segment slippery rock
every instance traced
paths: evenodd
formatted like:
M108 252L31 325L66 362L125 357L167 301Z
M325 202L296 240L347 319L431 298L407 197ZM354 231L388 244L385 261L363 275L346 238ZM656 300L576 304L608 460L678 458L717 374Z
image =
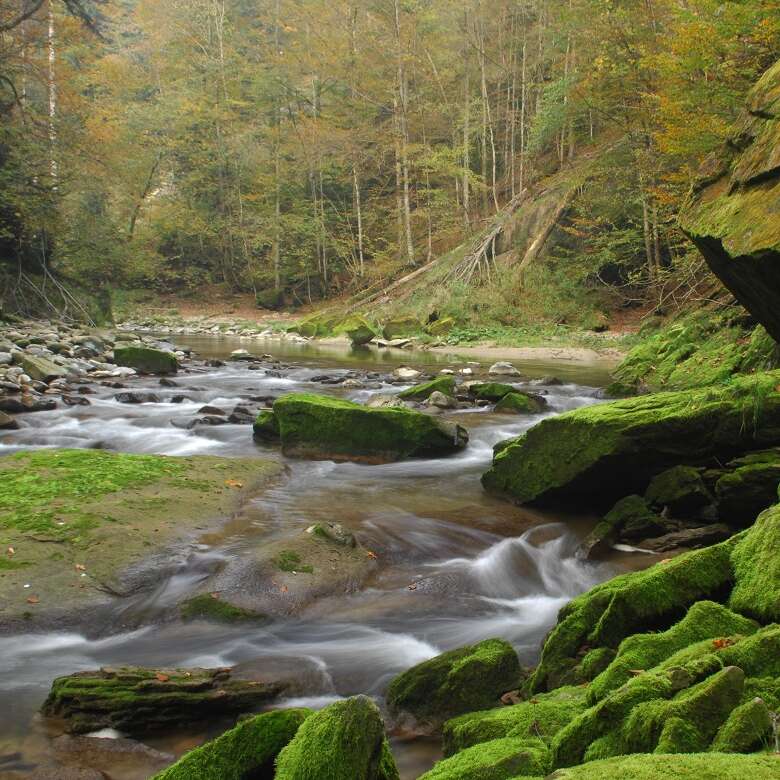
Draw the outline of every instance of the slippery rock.
M274 699L284 691L284 685L234 679L229 669L147 669L139 667L124 667L82 672L54 679L51 691L42 708L44 716L64 719L67 733L82 734L106 728L113 728L129 734L150 733L253 709Z
M175 374L178 369L178 363L173 353L148 347L138 346L128 346L126 347L115 347L114 352L114 360L117 366L131 368L143 374Z
M320 459L351 460L373 463L391 462L408 457L434 457L454 453L464 448L468 442L468 432L457 424L435 419L428 415L408 409L392 408L371 408L337 398L307 394L291 394L275 400L272 413L262 412L255 424L255 436L266 440L275 438L277 429L284 454L288 456Z

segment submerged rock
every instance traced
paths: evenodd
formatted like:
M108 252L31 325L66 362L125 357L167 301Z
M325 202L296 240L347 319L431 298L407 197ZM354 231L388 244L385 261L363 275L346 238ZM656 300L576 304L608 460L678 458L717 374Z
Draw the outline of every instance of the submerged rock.
M169 669L155 670L138 667L104 668L98 671L82 672L55 679L42 711L45 716L63 719L68 733L83 734L106 728L112 728L130 734L152 733L179 727L184 724L208 720L217 716L250 711L278 697L284 690L284 685L233 679L230 669Z
M495 406L496 413L522 414L537 414L542 412L547 406L547 402L542 396L513 391L502 397Z
M378 709L372 701L363 695L337 702L306 718L294 737L278 756L274 780L376 780L398 780L398 772L384 732L384 726Z
M282 750L294 737L303 722L313 714L309 709L287 709L274 711L252 717L242 721L235 727L217 738L185 754L177 763L155 776L154 780L245 780L250 777L273 778L276 758Z
M337 398L307 394L293 394L276 399L273 408L273 418L264 413L255 426L256 436L259 428L263 435L277 425L284 454L289 456L320 459L353 460L375 463L396 461L408 457L434 457L453 453L465 447L468 441L468 432L457 424L435 419L428 415L408 409L392 408L370 408Z
M132 368L142 374L175 374L178 369L178 364L174 353L148 347L138 346L129 346L125 347L115 347L114 352L114 360L117 366L122 366Z
M582 408L541 422L519 438L500 443L495 449L492 467L481 479L486 489L508 494L520 503L544 504L578 502L582 507L604 508L627 493L644 491L653 476L682 462L690 464L706 463L714 459L726 460L740 451L780 443L780 372L770 372L733 380L729 385L690 391L658 394Z
M17 421L11 416L0 410L0 430L11 430L18 429L19 425Z
M518 686L521 673L518 657L513 647L503 640L489 639L478 644L446 652L405 671L391 682L387 692L388 705L397 713L410 713L417 720L437 725L446 719L462 713L496 707L502 694Z

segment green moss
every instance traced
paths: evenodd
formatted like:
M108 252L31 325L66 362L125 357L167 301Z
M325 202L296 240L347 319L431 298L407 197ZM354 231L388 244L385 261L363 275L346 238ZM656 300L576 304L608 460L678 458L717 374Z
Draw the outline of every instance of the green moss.
M275 759L281 751L294 737L300 726L312 712L302 709L289 709L270 712L244 720L234 728L212 741L187 753L173 765L155 776L155 780L243 780L249 776L258 777L272 776Z
M730 556L734 539L718 545L684 554L665 563L659 563L643 571L619 576L574 599L560 611L557 624L545 642L540 663L530 682L531 691L549 690L563 683L577 666L581 648L603 646L616 648L625 637L643 628L670 626L693 602L720 594L733 580ZM580 682L584 678L579 674L571 682Z
M507 707L502 707L485 711L468 713L447 721L443 728L443 748L446 757L478 744L506 737L523 739L538 737L547 742L563 727L585 709L585 689L578 686L560 688L551 693L534 696L529 700Z
M509 384L494 382L474 384L469 387L470 394L479 399L494 402L498 402L506 396L511 393L517 392L516 388Z
M320 312L307 317L290 328L293 331L297 331L300 335L311 338L314 337L324 337L332 335L335 327L339 324L339 319L338 315L327 312Z
M752 453L727 463L728 472L719 478L715 484L715 490L720 516L733 525L747 525L752 523L760 512L772 505L777 499L777 488L780 481L780 450L772 449Z
M711 750L722 753L747 753L760 748L768 742L772 727L770 711L765 702L761 698L756 698L734 709L718 731L712 743Z
M511 778L545 775L550 770L549 750L542 740L530 738L522 739L512 737L492 740L467 749L436 764L433 769L421 776L418 780L462 780L469 778L484 780L511 780Z
M180 612L184 620L204 619L230 623L260 620L264 619L264 615L229 604L210 594L202 594L189 599L180 605Z
M417 385L399 393L397 397L407 400L425 400L434 392L438 391L449 397L453 397L455 393L455 379L451 376L443 376L422 384Z
M501 639L490 639L473 646L468 646L447 652L411 668L397 677L391 682L387 692L387 702L394 710L408 712L418 718L438 722L461 713L491 708L496 704L503 693L517 686L520 674L519 662L513 647Z
M655 507L667 507L674 516L686 516L712 503L712 497L706 487L701 475L701 470L690 466L678 465L661 473L652 479L645 494L645 498Z
M495 411L499 413L532 414L537 414L544 410L544 402L540 399L524 393L516 392L511 392L502 397L496 405Z
M364 318L357 316L352 316L338 324L333 331L337 334L344 334L348 336L353 345L358 346L364 345L372 341L376 334L374 329Z
M276 780L387 780L397 780L398 774L386 743L383 724L377 706L368 697L360 696L333 704L306 719L291 742L282 751L277 760Z
M697 780L776 780L780 762L776 756L766 755L747 756L706 753L704 754L638 755L614 758L593 762L554 773L555 780L658 780L662 778L687 778Z
M286 572L309 573L313 573L314 570L312 566L303 564L300 555L294 551L290 550L283 550L278 555L276 561L277 567L282 571Z
M697 735L694 749L702 749L709 744L719 728L726 720L733 709L738 706L742 697L745 675L742 669L731 665L694 686L681 692L670 701L652 701L634 707L621 730L626 747L625 753L651 752L656 749L662 733L671 719L679 719L691 725ZM689 734L675 752L685 752L686 742L693 737Z
M422 325L415 317L409 316L400 316L389 320L385 324L383 328L383 334L385 339L390 340L401 338L414 336L418 334L422 331Z
M544 420L521 437L503 443L495 451L491 469L482 476L485 489L508 494L519 503L577 503L579 507L605 508L628 493L644 491L652 477L665 469L683 462L696 465L717 458L725 461L738 452L780 443L780 371L735 379L727 385L677 393L662 393L587 407Z
M468 433L461 427L413 410L397 408L369 408L337 398L307 394L291 394L278 399L274 404L274 415L278 421L283 450L288 455L294 456L360 460L371 462L385 462L408 457L444 455L461 449L468 440Z
M451 317L443 317L427 325L426 332L432 336L443 336L448 334L456 325L456 321Z
M187 464L176 459L156 456L117 454L99 450L44 450L16 454L3 459L0 465L0 527L62 540L74 539L106 518L82 511L85 503L107 495L185 473ZM70 515L68 524L58 525L60 515Z
M588 651L583 658L580 667L580 671L584 678L588 680L592 680L604 671L615 660L616 652L614 649L606 647L601 647Z
M168 374L177 373L178 365L175 355L169 352L145 347L115 347L114 354L115 365L135 368L139 373L150 374Z
M277 417L272 410L263 410L258 413L253 426L253 433L256 440L269 442L278 442L280 438L280 431Z
M631 679L636 670L650 670L679 650L704 639L730 636L736 634L752 634L759 627L754 622L732 612L721 605L710 601L700 601L691 606L684 618L665 632L654 634L638 634L627 638L621 642L617 656L607 669L594 679L588 691L588 701L594 703L616 688Z
M759 516L754 525L737 544L732 554L732 558L736 581L729 603L732 608L765 623L780 620L780 556L777 551L780 547L780 504L767 510Z
M663 725L657 745L654 752L664 754L673 754L680 753L687 754L701 751L704 743L702 736L693 724L682 718L673 716L667 719Z

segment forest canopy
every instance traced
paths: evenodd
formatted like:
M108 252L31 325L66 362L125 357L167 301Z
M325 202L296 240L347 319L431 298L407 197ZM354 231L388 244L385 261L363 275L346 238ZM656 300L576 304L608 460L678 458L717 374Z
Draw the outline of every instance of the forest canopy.
M701 263L676 225L676 213L704 156L723 142L749 87L774 60L780 47L780 9L776 0L674 2L667 0L254 0L14 0L0 9L0 266L11 279L50 273L98 288L141 287L188 293L217 282L235 291L253 291L263 305L295 304L365 288L424 264L482 230L498 212L550 175L588 164L565 224L577 244L557 257L564 266L617 283L652 284L669 274L695 274Z

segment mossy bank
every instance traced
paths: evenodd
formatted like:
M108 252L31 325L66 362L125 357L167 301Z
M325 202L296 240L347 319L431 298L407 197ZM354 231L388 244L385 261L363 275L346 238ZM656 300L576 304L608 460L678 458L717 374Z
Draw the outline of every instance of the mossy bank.
M3 553L0 559L0 625L66 622L87 604L106 603L154 580L154 566L146 567L143 574L137 573L144 563L178 542L193 539L199 530L205 530L234 513L248 496L281 472L279 466L270 460L205 457L172 458L161 456L117 454L98 450L42 450L11 455L0 460L0 541Z

